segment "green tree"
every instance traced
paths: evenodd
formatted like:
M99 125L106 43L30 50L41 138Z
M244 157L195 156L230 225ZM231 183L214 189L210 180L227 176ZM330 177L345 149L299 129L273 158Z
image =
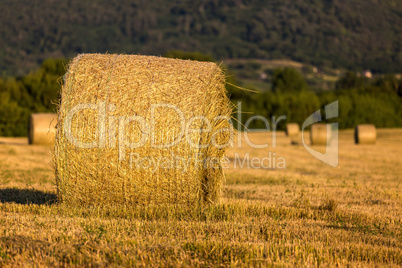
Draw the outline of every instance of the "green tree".
M381 89L382 92L393 93L399 94L398 93L400 82L395 76L396 75L383 75L385 76L381 76L375 80L374 85Z
M54 112L56 107L57 102L59 97L59 92L61 87L62 77L65 73L65 67L67 64L67 59L49 59L43 62L40 69L29 74L22 79L22 83L26 90L32 98L32 102L30 107L33 112Z
M306 82L304 78L300 72L293 68L286 68L282 69L278 69L274 70L274 72L272 82L272 90L275 92L300 92L307 89L308 87Z
M0 91L0 136L24 136L26 135L28 119L28 114L29 114L28 110L18 105L17 101L13 100L10 93L4 91Z
M367 84L367 79L357 75L355 72L349 71L348 71L337 81L336 85L336 89L346 89L357 88L361 88Z
M48 59L42 63L41 68L22 78L14 78L0 79L0 136L26 136L26 134L29 114L37 112L54 112L59 95L61 79L65 72L64 66L68 63L66 59Z

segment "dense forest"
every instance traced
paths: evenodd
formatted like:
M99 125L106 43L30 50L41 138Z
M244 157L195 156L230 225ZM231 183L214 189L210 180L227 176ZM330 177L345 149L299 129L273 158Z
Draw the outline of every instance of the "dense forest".
M0 76L23 76L40 65L47 58L70 58L81 52L120 53L162 55L171 50L199 51L220 60L230 58L291 59L320 67L327 66L358 71L369 69L376 73L401 73L402 59L402 6L399 0L233 0L224 1L216 0L175 1L117 0L113 1L101 0L92 1L70 0L61 1L47 0L2 0L0 4Z

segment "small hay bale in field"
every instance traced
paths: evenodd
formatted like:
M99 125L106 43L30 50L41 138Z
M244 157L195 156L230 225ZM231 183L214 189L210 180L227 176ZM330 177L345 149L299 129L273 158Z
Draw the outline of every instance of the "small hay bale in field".
M292 137L297 136L300 134L300 129L299 124L295 123L290 123L286 124L286 134L288 137Z
M301 136L299 124L295 123L289 123L287 124L286 125L286 134L291 140L291 144L294 145L299 145L301 141Z
M329 131L327 131L327 125L325 124L314 124L311 126L310 135L310 139L311 145L327 145L327 139L329 140L331 137L331 132Z
M58 125L56 137L55 157L56 180L59 200L72 204L82 204L101 205L112 204L135 205L176 204L192 206L206 204L218 201L223 180L223 170L220 162L233 134L229 120L233 108L226 94L224 72L214 63L172 59L151 56L84 54L78 56L71 62L63 85L58 116Z
M354 132L355 139L355 143L358 144L375 144L377 135L376 134L376 129L374 125L366 124L362 125L357 125L355 128L355 134Z
M57 115L50 113L38 113L36 114L31 114L29 119L28 134L28 138L29 144L34 145L53 145L55 138L55 127L57 123Z

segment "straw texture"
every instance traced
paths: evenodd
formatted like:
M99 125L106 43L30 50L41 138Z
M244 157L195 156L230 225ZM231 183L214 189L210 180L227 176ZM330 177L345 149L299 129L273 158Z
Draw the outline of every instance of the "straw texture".
M29 119L28 134L28 138L29 144L34 145L53 145L55 138L55 127L57 123L57 115L50 113L38 113L36 114L31 114Z
M327 132L327 125L325 124L314 124L311 126L310 137L310 141L312 145L326 145L327 143L327 135L331 135L331 133L329 132Z
M143 205L154 204L179 204L192 206L219 201L224 172L219 161L224 155L225 148L211 145L214 142L223 147L229 143L231 134L229 121L221 116L230 117L232 110L230 102L226 95L224 74L216 64L212 63L180 60L149 56L121 55L81 54L71 61L63 86L58 116L59 121L56 138L55 155L56 179L59 198L64 202L79 204L92 204L96 205L111 204ZM72 118L71 113L77 105L87 105L85 109L78 110ZM187 127L183 135L183 121ZM162 147L175 142L174 145L167 148Z
M358 144L375 144L377 135L376 134L376 129L374 125L367 124L365 125L357 125L355 128L355 143Z

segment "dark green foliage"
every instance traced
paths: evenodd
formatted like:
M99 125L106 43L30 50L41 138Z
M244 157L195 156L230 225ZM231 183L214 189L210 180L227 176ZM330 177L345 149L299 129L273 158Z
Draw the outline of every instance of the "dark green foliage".
M397 81L399 80L393 75L385 75L376 79L374 85L379 88L382 92L391 93L395 92L397 95L401 85L402 87L401 81Z
M289 93L292 92L297 93L295 92L300 92L307 89L307 85L305 80L301 74L295 69L291 68L285 68L283 69L278 69L274 71L272 82L272 90L275 92Z
M62 59L48 59L42 63L41 68L37 71L33 72L26 76L22 78L22 83L28 93L33 99L31 105L29 105L32 111L41 112L55 112L55 105L58 99L61 82L60 80L66 71L65 68L68 60Z
M398 96L402 97L402 81L399 82L398 91L397 92Z
M71 0L67 1L8 0L0 2L0 74L13 75L23 75L37 67L38 63L49 57L71 57L83 52L143 54L162 55L171 50L198 51L212 55L215 59L236 58L292 59L322 67L327 66L341 67L359 71L369 69L375 72L388 73L400 72L402 61L401 43L402 29L402 5L395 1L352 0L332 1L323 0L305 1L283 0L219 1L215 0L195 1L165 1L161 0L151 1L123 0L111 1L102 0L92 1Z
M0 136L26 136L27 132L28 118L31 113L44 112L55 112L56 106L58 101L61 79L65 72L65 66L68 60L62 59L48 59L42 63L41 68L21 78L0 78Z
M359 76L354 72L350 71L348 71L337 81L336 85L336 89L342 89L361 88L368 84L366 83L368 82L366 78Z
M278 129L284 129L286 122L296 122L302 125L309 115L321 108L323 110L324 106L338 100L339 102L339 117L335 121L339 123L339 128L352 128L359 124L368 123L373 124L377 127L402 127L402 98L398 96L398 90L401 90L402 81L398 80L392 76L385 76L372 80L361 78L351 72L346 74L338 82L338 90L322 92L317 95L306 86L304 79L296 70L290 69L286 70L280 69L274 71L274 78L272 83L273 91L268 91L264 93L252 93L231 87L227 87L234 103L241 102L242 112L242 123L246 124L247 120L255 115L260 115L268 119L272 124L272 117L286 116L286 121L282 121L278 125ZM266 128L261 120L256 120L251 123L249 128ZM238 129L245 129L239 126Z
M295 122L302 124L308 116L320 108L320 103L318 98L314 92L307 90L307 86L304 79L297 70L288 68L286 69L278 69L274 71L273 87L275 90L262 93L253 93L238 89L228 88L232 100L235 104L241 101L241 119L243 125L248 125L248 129L263 128L267 128L261 119L253 120L250 124L246 124L249 119L256 115L260 115L267 119L270 123L270 130L275 121L281 116L286 116L286 121L282 121L276 126L280 129L284 129L286 122ZM241 126L237 129L244 129Z
M9 92L1 90L0 95L0 136L19 136L26 132L27 126L27 121L28 115L27 110L20 106L18 104L17 100L11 98Z
M362 124L366 123L373 124L377 127L402 127L402 110L399 108L402 107L402 98L398 97L395 92L389 93L384 92L379 88L370 86L365 88L357 90L342 90L337 93L336 97L339 101L340 117L338 121L340 128L352 128L358 124Z

